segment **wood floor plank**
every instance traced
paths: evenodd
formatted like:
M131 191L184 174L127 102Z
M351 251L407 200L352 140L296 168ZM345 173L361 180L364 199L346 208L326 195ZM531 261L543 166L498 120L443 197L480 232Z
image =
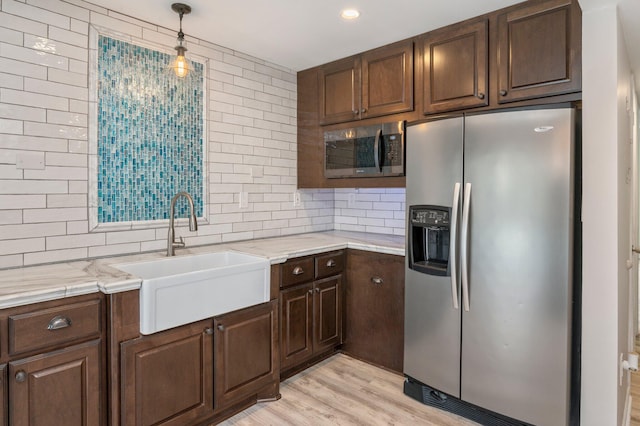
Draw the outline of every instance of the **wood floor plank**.
M472 426L478 424L456 415L427 406L404 395L402 388L404 380L402 376L373 366L342 354L338 354L282 382L280 388L282 398L278 401L258 404L223 422L224 426L265 425L281 426L364 425L370 426L401 425L452 426Z

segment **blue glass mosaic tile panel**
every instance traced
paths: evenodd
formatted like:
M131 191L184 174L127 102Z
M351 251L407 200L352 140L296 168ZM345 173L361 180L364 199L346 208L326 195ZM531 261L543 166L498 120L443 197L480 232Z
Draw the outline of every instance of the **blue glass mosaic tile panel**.
M203 64L194 62L193 76L189 79L179 79L166 70L170 55L100 35L98 45L98 223L106 223L168 219L170 200L179 190L192 194L198 217L203 215ZM188 217L188 206L183 197L177 206L176 217Z

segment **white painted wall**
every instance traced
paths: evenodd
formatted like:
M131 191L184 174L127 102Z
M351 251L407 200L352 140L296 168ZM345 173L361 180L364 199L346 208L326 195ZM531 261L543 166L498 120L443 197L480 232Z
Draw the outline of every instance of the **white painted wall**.
M587 426L620 425L622 420L628 377L620 385L618 381L618 359L620 352L628 352L629 288L629 275L625 261L630 258L629 174L630 159L629 126L626 108L630 71L615 4L598 2L584 2L583 7L583 233L582 383L581 424Z

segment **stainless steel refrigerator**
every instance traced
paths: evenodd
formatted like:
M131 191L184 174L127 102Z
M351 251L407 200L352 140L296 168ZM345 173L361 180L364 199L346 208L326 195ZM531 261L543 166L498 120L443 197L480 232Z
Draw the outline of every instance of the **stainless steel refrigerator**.
M404 392L426 403L454 411L485 424L510 424L513 420L543 426L569 425L571 372L573 213L575 112L572 108L550 108L460 116L408 126L406 138L406 168L407 244L404 371L406 379Z

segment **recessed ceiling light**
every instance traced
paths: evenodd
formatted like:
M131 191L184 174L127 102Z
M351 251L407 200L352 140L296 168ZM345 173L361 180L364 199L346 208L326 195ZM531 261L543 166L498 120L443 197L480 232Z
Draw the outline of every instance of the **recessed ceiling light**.
M358 10L354 9L343 9L341 13L341 17L346 20L352 20L358 18L360 14Z

